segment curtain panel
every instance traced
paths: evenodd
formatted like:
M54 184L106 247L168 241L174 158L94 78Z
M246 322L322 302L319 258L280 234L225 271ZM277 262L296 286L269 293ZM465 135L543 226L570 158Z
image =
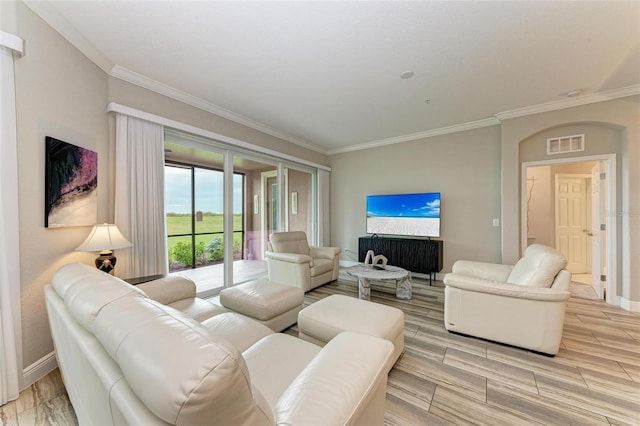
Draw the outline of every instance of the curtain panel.
M168 274L168 255L167 250L164 193L164 131L162 125L137 118L118 113L116 117L115 210L115 221L124 235L132 244L131 248L117 251L118 262L114 271L119 277L126 278L140 277L161 274Z
M18 398L22 374L21 323L19 236L17 144L15 94L14 54L21 55L23 40L4 32L0 32L0 133L0 187L0 405Z

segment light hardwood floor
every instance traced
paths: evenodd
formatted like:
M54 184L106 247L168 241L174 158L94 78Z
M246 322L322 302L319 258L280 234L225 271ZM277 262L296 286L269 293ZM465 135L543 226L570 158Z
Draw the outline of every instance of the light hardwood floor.
M402 309L405 313L405 351L390 374L385 410L385 422L389 425L427 425L451 424L506 425L542 424L551 425L640 425L640 314L627 312L598 301L575 298L569 300L560 353L553 358L473 338L448 333L443 326L443 289L441 281L430 287L422 280L414 280L414 298L408 301L396 300L390 288L374 286L371 300ZM72 425L76 423L57 370L21 394L20 399L0 408L0 419L3 425ZM342 278L338 282L325 285L306 294L305 306L332 294L344 294L357 297L357 287L355 282ZM296 336L298 329L294 326L285 331Z

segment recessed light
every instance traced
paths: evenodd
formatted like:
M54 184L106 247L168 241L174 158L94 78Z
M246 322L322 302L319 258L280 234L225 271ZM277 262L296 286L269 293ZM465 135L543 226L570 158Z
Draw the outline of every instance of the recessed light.
M580 95L582 92L582 90L576 89L577 90L572 90L566 93L566 96L569 97L574 97Z
M407 79L411 78L414 74L414 72L409 70L402 72L400 76L403 79Z

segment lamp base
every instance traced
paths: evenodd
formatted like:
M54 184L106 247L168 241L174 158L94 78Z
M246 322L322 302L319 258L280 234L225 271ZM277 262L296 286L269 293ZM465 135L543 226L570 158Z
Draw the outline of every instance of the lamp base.
M111 250L107 250L105 251L101 251L99 256L95 259L95 264L97 268L109 274L114 268L116 264L117 259L116 258Z

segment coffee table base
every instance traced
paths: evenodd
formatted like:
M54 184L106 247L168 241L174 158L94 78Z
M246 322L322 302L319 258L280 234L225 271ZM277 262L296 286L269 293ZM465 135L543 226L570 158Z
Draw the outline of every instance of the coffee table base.
M412 288L410 274L402 278L396 280L396 299L409 300L412 298ZM366 300L370 300L371 290L371 284L369 279L361 276L358 279L358 289L359 293L358 295L359 299Z

